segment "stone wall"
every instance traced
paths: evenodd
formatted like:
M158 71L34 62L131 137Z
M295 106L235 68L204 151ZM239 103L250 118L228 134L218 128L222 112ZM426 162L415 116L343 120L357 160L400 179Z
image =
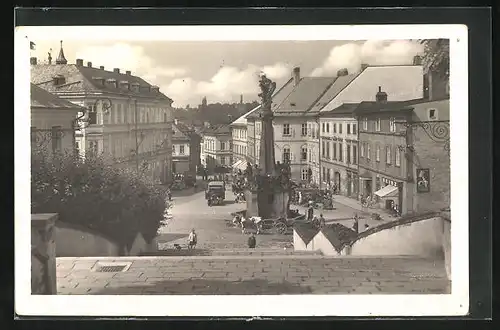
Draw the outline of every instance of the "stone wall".
M120 253L118 244L98 233L86 228L81 227L76 225L58 221L56 225L55 233L56 249L57 257L82 257L97 256L101 257L108 256L118 256Z
M32 263L31 268L31 286L32 294L44 294L46 295L57 294L56 275L56 253L54 229L58 216L57 214L32 214L31 219L31 259Z

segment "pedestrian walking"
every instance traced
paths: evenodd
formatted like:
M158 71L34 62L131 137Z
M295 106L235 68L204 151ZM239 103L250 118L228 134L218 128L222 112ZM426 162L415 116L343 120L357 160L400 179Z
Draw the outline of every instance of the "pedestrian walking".
M256 238L254 234L255 233L251 233L248 239L248 247L251 248L255 248L256 246Z
M307 212L307 219L308 221L312 221L314 216L314 212L313 201L309 201L309 206Z
M194 229L192 229L189 235L188 240L188 249L192 249L196 248L197 242L197 235Z

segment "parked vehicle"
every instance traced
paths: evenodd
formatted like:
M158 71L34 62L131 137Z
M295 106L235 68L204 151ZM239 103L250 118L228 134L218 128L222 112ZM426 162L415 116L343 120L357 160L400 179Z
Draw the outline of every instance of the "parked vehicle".
M205 193L205 199L207 199L209 205L213 205L214 204L218 205L222 204L225 198L225 184L221 181L213 181L208 183Z

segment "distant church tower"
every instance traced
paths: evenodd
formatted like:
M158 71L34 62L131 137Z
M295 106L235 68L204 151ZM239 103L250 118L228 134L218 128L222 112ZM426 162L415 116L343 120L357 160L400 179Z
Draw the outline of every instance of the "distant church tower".
M240 104L243 104L243 94L241 94L240 97Z
M63 41L61 39L60 44L61 45L59 54L56 60L56 64L67 64L67 61L64 54L63 47L62 45Z

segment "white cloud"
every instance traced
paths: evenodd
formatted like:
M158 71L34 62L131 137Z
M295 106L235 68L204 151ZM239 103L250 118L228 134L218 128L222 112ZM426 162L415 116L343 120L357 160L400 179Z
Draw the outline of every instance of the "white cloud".
M182 76L187 74L186 68L164 67L160 66L149 56L145 53L143 48L139 46L135 46L125 43L116 43L116 44L101 46L91 46L76 50L76 58L80 58L85 60L93 62L94 66L99 66L103 65L106 69L111 70L114 68L118 68L123 71L130 70L133 74L141 77L150 83L158 85L161 84L163 79Z
M199 102L203 96L207 96L210 102L227 102L241 95L257 95L259 92L258 82L260 73L264 72L270 79L277 80L284 78L291 73L289 66L283 63L278 63L261 67L251 64L243 69L227 66L220 68L210 80L206 81L196 81L190 78L175 79L163 89L168 96L172 98L177 106L184 105L191 102Z
M423 48L419 43L413 41L403 40L392 41L376 40L368 40L363 45L351 43L338 46L332 48L329 55L322 65L314 69L311 74L313 76L336 76L337 71L343 68L347 68L349 72L354 72L358 71L363 63L374 65L390 65L411 64L414 56L422 52Z

